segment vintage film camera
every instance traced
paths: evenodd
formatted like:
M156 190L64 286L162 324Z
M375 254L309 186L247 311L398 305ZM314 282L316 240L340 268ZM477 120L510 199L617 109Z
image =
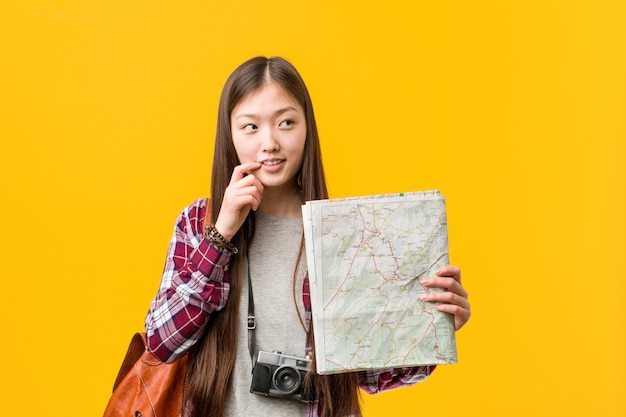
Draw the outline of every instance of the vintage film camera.
M314 395L311 389L305 389L305 377L311 361L309 357L301 357L285 355L280 352L273 352L259 351L257 360L252 373L251 393L274 397L293 399L302 402L308 403L314 400Z

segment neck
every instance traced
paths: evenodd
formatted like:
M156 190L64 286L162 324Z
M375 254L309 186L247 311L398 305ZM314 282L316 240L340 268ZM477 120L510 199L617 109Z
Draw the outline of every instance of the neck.
M302 199L300 191L296 188L292 188L288 190L277 190L270 188L265 188L263 194L262 200L258 210L264 213L278 217L289 218L300 218L302 215L301 209Z

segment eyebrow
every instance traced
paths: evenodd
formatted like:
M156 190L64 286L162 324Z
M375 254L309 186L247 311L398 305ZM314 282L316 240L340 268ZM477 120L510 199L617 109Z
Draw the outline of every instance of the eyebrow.
M296 108L292 106L288 106L277 110L273 115L278 116L289 111L297 111L297 108ZM258 117L257 115L248 113L245 113L237 115L235 119L243 118L245 117L249 118L253 118Z

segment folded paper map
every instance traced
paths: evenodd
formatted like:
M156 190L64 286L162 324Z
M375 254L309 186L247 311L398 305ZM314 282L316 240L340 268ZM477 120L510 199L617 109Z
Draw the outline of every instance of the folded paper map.
M453 318L450 314L437 311L433 303L423 302L418 298L426 293L441 290L424 288L420 283L422 279L433 276L438 268L449 263L447 225L445 199L437 190L365 197L311 201L302 206L307 260L310 284L317 370L321 374L433 364L449 364L457 362L455 335Z

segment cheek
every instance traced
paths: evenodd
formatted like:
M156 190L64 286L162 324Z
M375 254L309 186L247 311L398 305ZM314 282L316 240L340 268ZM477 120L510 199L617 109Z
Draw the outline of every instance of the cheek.
M241 163L249 162L253 161L254 156L250 148L249 144L247 144L245 140L240 140L233 136L233 145L235 149L237 155Z
M306 129L303 129L298 135L294 137L292 141L290 141L290 151L294 154L298 154L301 160L303 159L306 141Z
M302 168L304 160L304 145L303 145L295 149L291 152L292 158L293 167L297 170L303 169Z

